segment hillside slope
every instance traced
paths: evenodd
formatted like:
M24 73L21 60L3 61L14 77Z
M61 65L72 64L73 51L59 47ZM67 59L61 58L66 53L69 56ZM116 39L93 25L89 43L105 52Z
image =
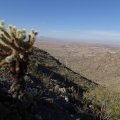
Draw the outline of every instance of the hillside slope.
M97 84L78 74L73 71L65 66L52 56L48 53L44 51L37 48L34 48L33 54L30 57L30 61L28 66L26 75L24 76L25 82L24 96L20 99L16 99L12 97L10 93L8 92L11 84L12 79L12 75L11 74L8 70L1 68L0 71L0 120L54 120L74 120L78 119L83 120L92 120L96 118L97 119L95 115L91 112L90 108L85 105L83 99L82 101L82 97L85 91L89 88L94 88ZM57 87L61 88L61 91L58 91Z
M42 41L37 41L35 45L38 47L46 50L51 54L57 58L63 63L65 64L73 70L88 78L100 84L107 86L112 85L112 87L116 88L118 92L120 89L120 55L120 46L118 45L105 45L97 44L77 43L73 42L73 43L68 42L64 43L66 42Z
M119 92L120 86L120 52L116 52L118 53L106 53L101 55L95 56L85 60L85 61L82 65L81 63L80 69L81 73L87 77L103 85L110 85L114 86Z

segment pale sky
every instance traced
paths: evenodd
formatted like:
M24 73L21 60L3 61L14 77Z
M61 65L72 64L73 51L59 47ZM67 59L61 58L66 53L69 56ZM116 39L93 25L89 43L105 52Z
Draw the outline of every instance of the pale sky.
M61 38L77 40L97 41L106 42L113 42L120 43L120 0L18 0L0 0L1 7L0 8L0 19L4 20L7 24L13 24L21 28L23 27L29 30L29 29L34 28L38 30L39 32L39 36L49 37L56 38Z

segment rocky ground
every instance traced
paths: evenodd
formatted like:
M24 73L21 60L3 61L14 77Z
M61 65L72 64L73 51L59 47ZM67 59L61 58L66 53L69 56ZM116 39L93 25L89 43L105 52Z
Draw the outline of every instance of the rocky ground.
M25 84L23 93L20 93L18 98L14 98L10 92L9 91L11 85L13 80L12 74L9 71L9 69L0 68L0 120L57 120L98 120L97 116L93 114L92 115L91 108L83 102L83 95L85 91L89 88L93 88L98 85L96 84L90 80L76 73L61 63L47 52L39 49L35 47L33 53L30 57L29 65L28 66L26 75L24 76Z

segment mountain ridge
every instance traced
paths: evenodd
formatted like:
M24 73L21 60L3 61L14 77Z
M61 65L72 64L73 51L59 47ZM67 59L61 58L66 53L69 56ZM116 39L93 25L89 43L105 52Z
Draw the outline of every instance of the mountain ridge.
M87 107L82 98L84 93L87 89L96 87L98 85L97 84L73 71L65 66L47 52L34 47L33 52L33 53L29 58L29 62L26 75L24 76L25 82L25 88L23 97L19 99L13 98L9 92L8 92L11 84L12 78L12 76L8 68L7 70L2 68L0 70L0 76L1 74L0 81L0 113L2 113L0 117L1 120L10 120L10 119L14 120L18 119L19 120L51 120L74 120L78 119L85 120L93 120L93 117L94 118L98 119L96 117L91 111L89 107ZM58 85L61 91L57 90Z

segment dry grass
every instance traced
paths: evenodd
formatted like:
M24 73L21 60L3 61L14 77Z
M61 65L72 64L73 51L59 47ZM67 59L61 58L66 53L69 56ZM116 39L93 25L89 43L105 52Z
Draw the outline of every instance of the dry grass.
M92 112L101 118L99 119L102 120L120 120L120 93L118 93L115 91L114 91L113 87L109 87L105 88L101 87L95 87L97 88L93 90L89 90L86 94L85 92L84 98L87 104L88 103L89 103L89 107L93 109Z

